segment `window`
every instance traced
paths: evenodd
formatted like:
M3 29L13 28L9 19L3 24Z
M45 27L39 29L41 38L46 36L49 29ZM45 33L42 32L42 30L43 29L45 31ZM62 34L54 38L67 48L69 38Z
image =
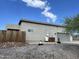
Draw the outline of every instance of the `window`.
M33 29L28 29L28 32L33 32Z

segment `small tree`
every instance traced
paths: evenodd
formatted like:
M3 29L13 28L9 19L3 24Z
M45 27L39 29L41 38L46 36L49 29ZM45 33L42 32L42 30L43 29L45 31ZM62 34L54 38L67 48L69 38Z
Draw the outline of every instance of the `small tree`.
M79 15L76 15L78 16L67 18L65 18L65 22L64 22L66 26L66 31L71 33L78 32L79 32Z

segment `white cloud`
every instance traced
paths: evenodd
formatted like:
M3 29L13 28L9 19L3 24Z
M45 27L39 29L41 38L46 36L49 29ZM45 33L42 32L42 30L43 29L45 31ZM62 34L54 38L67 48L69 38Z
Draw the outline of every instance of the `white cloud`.
M48 19L53 21L54 23L56 21L57 17L56 15L55 15L51 12L48 11L51 10L51 7L49 6L47 1L45 0L21 0L26 3L26 5L31 7L38 8L43 10L45 10L40 13L45 16L45 18L46 16L48 21Z
M29 6L37 8L44 9L46 5L47 2L46 1L38 0L21 0L27 4L27 6Z
M48 20L53 20L51 21L55 22L57 18L57 16L52 13L47 11L48 12L42 12L42 14L46 17L50 19Z
M52 8L48 7L46 7L44 11L41 13L46 17L50 19L48 20L53 20L51 21L55 22L57 18L57 16L51 12L48 11Z

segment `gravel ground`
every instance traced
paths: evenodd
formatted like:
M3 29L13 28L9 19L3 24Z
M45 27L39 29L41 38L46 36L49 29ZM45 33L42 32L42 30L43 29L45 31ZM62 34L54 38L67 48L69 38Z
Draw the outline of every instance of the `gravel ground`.
M54 44L46 45L47 44L43 45L38 46L40 45L36 45L32 44L34 45L31 45L27 44L29 45L26 44L25 46L17 47L12 47L4 48L0 48L0 59L79 59L79 45L73 44Z

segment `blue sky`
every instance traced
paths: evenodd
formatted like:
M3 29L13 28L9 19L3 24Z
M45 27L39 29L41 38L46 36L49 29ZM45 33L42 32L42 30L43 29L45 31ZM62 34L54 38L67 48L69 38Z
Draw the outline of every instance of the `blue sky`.
M5 29L6 24L19 24L17 23L21 20L20 19L24 18L29 20L41 22L45 22L53 24L61 24L65 21L64 20L65 17L74 16L79 13L79 0L0 0L0 29Z

